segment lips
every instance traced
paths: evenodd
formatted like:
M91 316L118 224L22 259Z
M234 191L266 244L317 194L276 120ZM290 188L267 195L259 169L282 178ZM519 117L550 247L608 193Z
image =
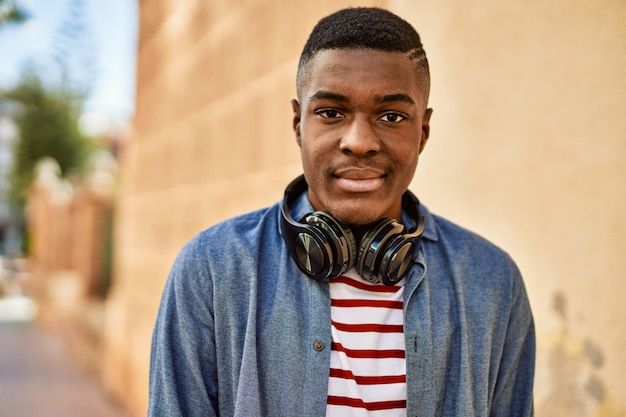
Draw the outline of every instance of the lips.
M346 168L335 171L333 174L340 189L347 192L362 193L375 191L381 187L384 181L385 176L385 172L381 170L370 168Z

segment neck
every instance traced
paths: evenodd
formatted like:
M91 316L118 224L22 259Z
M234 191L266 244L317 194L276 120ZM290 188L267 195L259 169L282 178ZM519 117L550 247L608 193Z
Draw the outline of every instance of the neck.
M367 231L371 225L349 225L349 227L353 234L357 245L358 246L364 235Z

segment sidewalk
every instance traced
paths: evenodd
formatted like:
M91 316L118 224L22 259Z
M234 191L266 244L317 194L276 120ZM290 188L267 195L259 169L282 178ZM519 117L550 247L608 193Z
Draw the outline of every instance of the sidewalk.
M104 392L96 379L85 372L69 357L62 342L26 320L0 320L0 416L5 417L129 417L126 413L111 400Z

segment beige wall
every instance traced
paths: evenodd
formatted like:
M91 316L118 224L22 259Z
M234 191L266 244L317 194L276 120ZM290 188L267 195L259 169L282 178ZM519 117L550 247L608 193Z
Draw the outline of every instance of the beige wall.
M411 21L422 35L432 68L432 133L412 187L430 209L475 230L511 252L524 274L537 321L538 357L536 396L537 416L617 416L626 413L626 384L619 378L626 373L626 332L621 319L626 316L622 275L626 267L626 189L626 119L623 115L626 97L626 2L614 0L495 1L398 1L358 2L359 5L385 5ZM141 23L137 80L137 105L132 137L122 163L122 188L116 218L115 284L108 304L107 383L139 415L145 415L150 338L161 291L171 264L180 247L198 231L222 219L277 201L289 179L300 172L298 150L293 140L289 100L294 94L296 60L309 32L319 18L340 7L355 3L347 1L298 2L269 0L157 1L140 1Z

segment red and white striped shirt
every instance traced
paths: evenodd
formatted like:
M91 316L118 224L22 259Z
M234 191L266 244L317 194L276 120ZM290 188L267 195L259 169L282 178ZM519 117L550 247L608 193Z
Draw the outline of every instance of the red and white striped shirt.
M367 416L404 417L406 406L406 379L405 346L403 330L403 302L404 280L394 286L374 285L364 280L352 269L342 276L330 281L332 343L329 385L327 403L327 417Z

